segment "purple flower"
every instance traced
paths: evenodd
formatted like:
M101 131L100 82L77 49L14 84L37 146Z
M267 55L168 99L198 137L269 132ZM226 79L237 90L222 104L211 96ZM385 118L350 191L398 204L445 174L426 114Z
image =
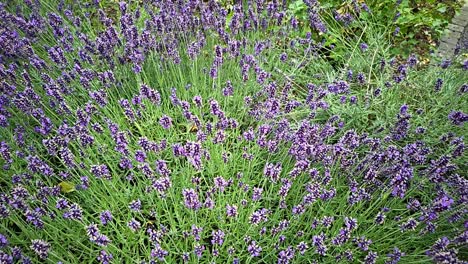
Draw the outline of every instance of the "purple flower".
M112 222L113 217L110 211L108 210L101 212L100 215L100 220L103 225L107 225L111 220Z
M164 115L160 118L159 123L164 129L169 129L172 125L172 119L168 116L166 115Z
M215 116L216 116L221 119L224 118L225 114L224 113L221 109L218 102L216 100L212 99L209 100L210 106L211 114Z
M324 216L322 220L322 225L327 228L331 227L331 225L332 225L334 221L334 217L332 216Z
M145 162L146 160L146 153L144 151L138 150L135 153L135 160L139 162ZM129 166L127 165L123 165L128 168Z
M219 192L224 192L225 189L228 185L228 181L223 178L218 176L214 178L214 184L217 190L221 191Z
M221 246L224 242L225 233L221 230L218 230L214 231L213 229L212 233L212 237L211 244L214 245L218 244L217 245Z
M462 64L463 71L464 69L465 71L468 70L468 60L464 60Z
M361 42L360 47L363 52L366 52L368 48L368 45L366 43L362 43Z
M93 238L94 238L99 234L99 230L96 224L92 223L90 225L86 226L86 230L88 237Z
M22 255L22 248L18 246L15 246L11 248L12 256L15 259L20 259L25 256Z
M58 198L56 204L56 208L60 210L63 210L69 207L67 206L69 205L67 200L63 198Z
M215 203L209 196L207 199L206 197L204 204L202 205L206 208L210 209L214 209L215 205Z
M226 96L232 96L233 94L233 86L231 82L232 81L228 81L226 82L226 86L223 90L223 95Z
M341 228L339 231L338 235L332 239L332 243L335 245L339 246L342 245L347 242L350 238L351 234L351 230L350 230L346 228Z
M97 91L90 91L89 94L92 99L101 107L105 107L107 104L107 95L105 90L103 89L101 89Z
M166 250L162 249L160 245L156 243L155 246L155 248L151 250L151 256L152 258L156 258L161 261L164 261L165 257L169 254L168 253Z
M279 252L278 259L278 264L288 264L293 259L295 255L295 251L293 247L291 246L290 246L285 250L283 250Z
M2 234L0 234L0 248L6 247L9 243L9 242L6 236Z
M468 114L466 114L460 111L452 111L448 116L448 118L454 125L461 126L463 123L468 121Z
M125 116L132 122L135 121L135 115L130 103L127 99L123 99L119 101L119 102L122 107L124 111Z
M395 264L399 262L401 258L401 257L405 255L405 253L400 251L397 247L395 247L392 253L387 254L387 255L389 259L385 261L385 264Z
M119 164L120 168L125 169L129 169L133 168L133 165L131 160L125 157L122 157L120 160Z
M118 131L117 130L115 134L113 134L113 138L116 144L115 148L114 149L124 155L127 156L129 155L128 143L127 134L126 132Z
M158 160L155 162L156 166L156 172L165 177L169 177L171 173L171 170L168 168L167 163L166 161L162 160Z
M161 101L160 95L158 91L156 90L151 89L150 87L144 84L140 87L140 95L145 98L146 98L156 105L160 105Z
M13 161L11 157L11 155L10 148L6 142L2 141L1 143L0 141L0 155L7 164L11 164ZM0 103L0 107L1 109L1 105Z
M9 255L10 254L5 253L2 251L0 251L0 263L11 264L15 263L13 262L13 258L14 260L13 256ZM22 263L31 263L31 261L26 257L24 257L22 261Z
M325 244L325 240L326 238L325 234L321 233L320 235L314 235L312 238L312 244L316 249L316 253L320 254L318 255L325 256L326 254L327 248Z
M257 201L261 199L262 198L262 194L263 190L262 188L254 187L253 190L252 197L252 201Z
M454 202L454 200L450 197L446 195L442 195L435 199L434 203L433 205L435 210L439 212L449 209Z
M209 74L211 78L215 79L218 75L218 71L217 66L212 66L214 67L211 67Z
M127 224L128 227L134 232L138 231L141 227L141 223L135 219L133 217Z
M223 130L219 130L218 132L217 130L215 137L213 139L213 143L218 144L223 143L225 141L226 137L226 136Z
M397 121L394 126L392 130L392 138L395 140L400 140L405 139L409 130L410 124L409 119L410 121L411 116L408 112L408 106L404 104L400 107L400 111L398 115L397 116Z
M82 213L83 213L82 209L78 204L74 203L73 203L63 215L63 216L65 219L76 220L82 220Z
M427 251L428 256L432 256L436 254L437 253L442 252L446 250L450 243L450 240L446 237L441 237L432 245L431 249Z
M341 96L340 99L340 103L342 104L346 103L347 99L347 97L345 96Z
M247 248L249 253L250 253L252 257L256 257L260 256L260 254L262 250L262 248L258 245L256 241L252 240Z
M276 183L279 179L279 176L281 172L282 168L282 167L281 163L274 164L272 163L267 163L265 166L264 171L264 175L269 178L270 178L272 182Z
M306 242L302 241L296 246L298 247L296 247L298 251L299 251L301 255L304 255L306 251L309 247Z
M102 264L110 264L113 258L113 255L105 251L106 250L101 250L97 258L98 262Z
M195 240L198 241L200 241L201 237L200 236L203 231L203 228L202 227L198 227L194 225L192 225L191 230L192 235L193 235Z
M380 212L379 212L375 218L375 223L380 224L378 225L382 225L384 222L385 221L385 217L386 217L384 213Z
M367 264L375 264L378 256L376 252L370 251L369 252L366 256L364 260L364 263Z
M202 100L203 100L201 96L198 95L193 97L193 101L197 107L201 107L202 105Z
M415 133L418 134L424 134L426 130L424 127L418 127L415 129Z
M197 210L200 208L201 208L201 204L199 200L198 193L193 189L184 189L182 192L182 193L184 197L185 206L190 209Z
M439 78L437 78L435 85L435 91L438 91L436 92L440 91L441 88L443 84L443 79Z
M361 236L361 237L353 239L354 242L358 248L359 248L363 251L367 251L369 250L369 246L372 242L372 240L368 239L367 240L365 236Z
M255 138L255 134L252 128L250 127L248 130L243 133L243 138L244 136L245 140L249 141L253 141Z
M412 218L411 218L409 219L408 220L408 221L400 225L400 229L403 233L403 231L411 230L415 230L415 229L418 224L418 222Z
M353 230L357 228L357 219L349 217L345 217L344 221L345 225L348 230Z
M111 241L108 237L100 233L98 228L96 224L92 223L91 224L85 227L87 235L90 241L98 245L99 246L107 246Z
M182 260L185 262L183 263L187 263L188 262L190 258L190 254L186 252L185 251L182 255Z
M204 249L205 251L205 246L203 245L196 245L194 248L194 252L198 258L201 258L203 254Z
M235 205L226 205L226 213L228 217L236 217L238 213L237 210L237 206Z
M408 58L407 62L409 67L413 67L417 65L416 64L418 63L418 60L415 54L411 54ZM398 28L397 28L398 30L400 29Z
M287 53L283 53L279 55L281 56L279 57L281 62L285 62L288 58L288 57Z
M264 208L261 209L254 212L253 212L249 219L251 224L257 225L262 222L265 222L269 219L267 218L270 212L268 209Z
M110 178L112 177L108 168L105 164L100 164L102 165L91 165L91 173L97 178L104 178L108 180L112 179Z
M134 200L129 203L129 206L130 210L137 212L139 212L141 209L141 202L138 198L137 200Z
M52 168L45 162L38 157L36 156L28 156L26 159L28 163L28 169L33 173L40 173L46 176L52 176L54 172Z
M43 240L37 239L31 241L32 243L30 247L34 252L37 256L38 255L40 259L46 259L50 250L50 244L47 242Z
M317 10L314 8L309 7L309 18L310 26L314 29L322 33L327 33L327 28L325 24L320 18L320 16Z
M82 176L81 178L80 176L81 184L79 185L81 189L85 190L89 188L89 178L86 176Z
M364 85L366 82L366 78L364 74L365 73L360 73L362 72L358 73L357 78L358 81L360 85Z
M443 69L445 69L449 67L452 63L453 62L449 59L445 59L440 63L440 67Z

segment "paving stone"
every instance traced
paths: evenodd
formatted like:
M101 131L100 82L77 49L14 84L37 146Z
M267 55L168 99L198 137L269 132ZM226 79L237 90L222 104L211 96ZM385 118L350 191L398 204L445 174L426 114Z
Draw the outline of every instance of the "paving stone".
M447 50L451 49L452 45L449 44L444 42L441 42L439 46L439 50Z
M442 42L445 42L450 44L454 46L458 43L460 38L458 37L456 38L452 37L448 37L443 39L442 38Z
M449 38L455 38L457 39L461 37L462 32L457 32L451 31L448 35Z
M459 47L461 52L465 52L468 51L468 26L466 27L465 27L464 31L461 36L458 43L458 47Z
M453 18L440 42L437 53L439 56L446 57L452 57L454 54L456 49L458 49L462 52L468 50L468 0L465 0L464 6L462 8L459 14Z
M464 27L458 25L452 24L450 24L447 29L450 31L456 32L460 32L460 33L464 31Z
M453 24L464 27L465 25L466 27L467 21L468 23L467 18L462 17L467 15L465 14L460 14L460 16L457 16L452 19L452 24Z

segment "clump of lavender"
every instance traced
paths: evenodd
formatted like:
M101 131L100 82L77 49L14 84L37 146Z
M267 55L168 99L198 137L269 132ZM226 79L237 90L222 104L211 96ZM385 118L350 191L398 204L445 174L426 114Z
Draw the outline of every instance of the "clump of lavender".
M1 263L50 261L114 263L129 260L141 263L169 262L300 263L311 259L317 262L403 263L420 262L461 263L467 235L464 221L467 184L463 173L465 144L462 136L466 115L460 101L464 100L466 86L452 88L462 68L445 60L435 69L441 77L427 87L426 73L420 69L415 55L387 60L389 54L369 52L369 47L379 47L379 51L391 50L387 41L371 38L375 30L383 36L399 35L398 18L405 15L396 9L395 22L368 23L369 16L380 12L379 6L352 0L346 5L324 7L319 1L306 0L295 3L305 16L291 12L289 3L275 0L235 3L229 9L219 1L152 1L148 4L119 2L111 14L96 2L78 6L63 0L57 4L35 1L0 4L0 81L0 166L3 170L0 192ZM347 47L358 47L363 52L345 52ZM150 242L146 248L139 241Z

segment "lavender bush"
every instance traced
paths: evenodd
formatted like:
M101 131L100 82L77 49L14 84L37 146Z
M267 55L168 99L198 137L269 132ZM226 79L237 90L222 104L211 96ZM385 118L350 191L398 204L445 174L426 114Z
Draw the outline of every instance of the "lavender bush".
M300 23L285 1L252 1L224 6L213 0L145 1L141 3L118 3L116 15L106 12L98 2L87 4L25 0L0 4L0 164L3 169L0 184L0 263L345 263L466 263L468 237L466 159L464 149L467 115L467 67L446 62L421 69L416 56L389 58L389 28L372 20L372 10L362 3L348 13L341 12L332 24L322 17L322 7L318 1L306 1L309 24ZM349 48L347 53L336 53L329 41L333 38ZM361 35L343 34L349 26L365 28Z

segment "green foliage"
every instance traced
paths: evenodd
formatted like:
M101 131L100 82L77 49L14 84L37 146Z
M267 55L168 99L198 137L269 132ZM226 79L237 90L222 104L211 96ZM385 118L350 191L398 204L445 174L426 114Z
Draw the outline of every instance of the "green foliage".
M426 57L432 48L436 46L438 40L442 35L450 20L460 8L463 1L457 0L435 1L437 0L405 0L401 1L389 0L381 0L359 1L352 0L342 1L331 0L322 2L320 13L322 17L332 24L334 19L332 13L337 12L341 14L348 13L354 17L372 21L388 32L385 36L387 40L393 44L389 54L396 56L407 56L412 53L417 53ZM308 7L303 0L299 0L289 3L289 9L291 14L304 23L309 24L307 12ZM359 24L354 23L348 26L350 30L356 33L355 29L362 26ZM362 4L365 2L370 9L371 13L362 12ZM339 41L332 42L326 44L337 44ZM363 39L367 38L364 34Z

